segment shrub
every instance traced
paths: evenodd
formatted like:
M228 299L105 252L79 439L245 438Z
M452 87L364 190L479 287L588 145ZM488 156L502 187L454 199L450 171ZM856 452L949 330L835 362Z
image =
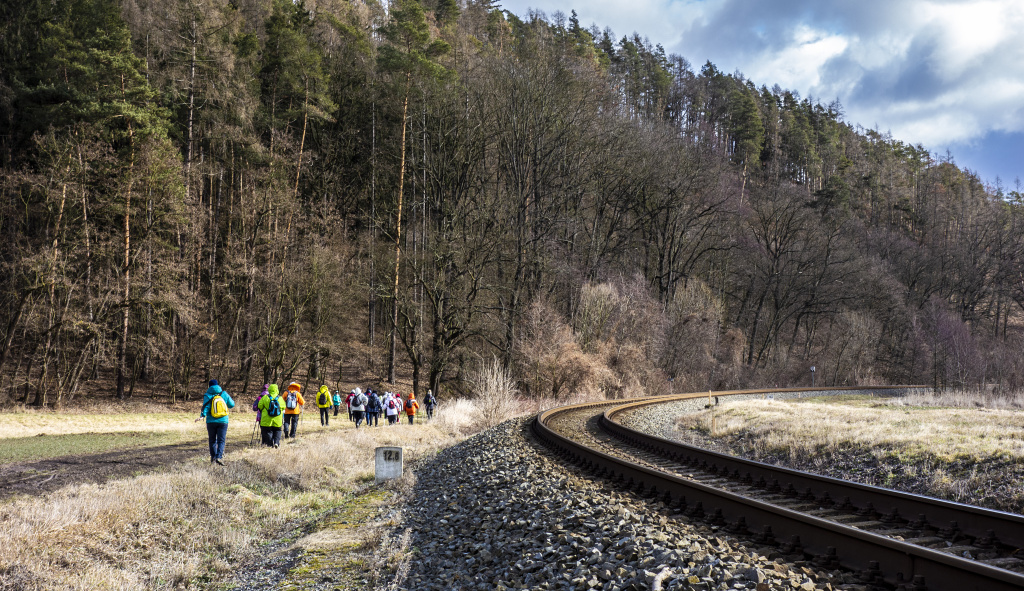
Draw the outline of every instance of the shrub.
M516 416L521 406L517 398L518 391L509 372L495 357L490 362L482 361L470 378L470 385L477 394L477 416L486 429Z

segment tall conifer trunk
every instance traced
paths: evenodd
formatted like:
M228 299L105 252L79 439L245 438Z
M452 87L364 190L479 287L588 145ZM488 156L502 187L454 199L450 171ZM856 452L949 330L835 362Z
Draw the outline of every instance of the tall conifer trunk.
M191 168L193 156L195 89L195 82L197 59L197 26L195 16L193 13L191 23L191 51L190 68L188 90L188 113L187 136L187 144L185 152L185 182L186 200L188 201L191 195Z
M403 195L406 153L406 127L407 111L411 86L411 73L406 73L407 80L402 113L400 172L398 187L395 250L394 281L392 295L392 330L390 338L388 366L388 382L394 384L396 377L396 351L398 324L398 301L401 246L401 239Z
M298 193L304 147L307 130L308 122L309 96L308 79L305 83L303 118L303 124L297 161L297 167L293 195L294 200L298 198Z
M130 150L127 191L125 197L123 253L123 266L122 313L122 320L118 343L117 358L116 393L118 399L123 401L126 397L125 390L125 383L127 376L127 343L129 332L130 294L130 213L134 176L134 133L130 122L128 126Z

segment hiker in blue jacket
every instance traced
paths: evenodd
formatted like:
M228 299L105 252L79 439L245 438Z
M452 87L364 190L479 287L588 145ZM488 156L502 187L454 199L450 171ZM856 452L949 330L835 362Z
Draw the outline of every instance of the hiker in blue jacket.
M383 405L377 393L377 392L370 390L368 402L366 406L366 422L367 426L375 426L379 425L379 417L383 409Z
M222 461L229 421L228 409L235 407L235 403L228 393L221 388L216 379L210 379L208 389L204 395L204 399L200 417L196 419L196 423L205 416L209 438L210 461L219 465L224 465Z

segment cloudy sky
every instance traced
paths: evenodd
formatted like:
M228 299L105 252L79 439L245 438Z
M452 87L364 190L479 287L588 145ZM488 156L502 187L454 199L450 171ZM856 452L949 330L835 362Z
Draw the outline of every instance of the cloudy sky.
M837 97L844 106L847 122L885 131L908 143L919 143L942 157L949 151L958 165L976 171L983 179L994 183L997 175L1005 188L1014 188L1016 178L1024 179L1024 0L498 0L502 8L524 17L531 8L550 15L575 9L583 26L610 27L618 38L635 31L689 60L697 70L709 59L724 72L740 71L759 86L776 84L827 103Z

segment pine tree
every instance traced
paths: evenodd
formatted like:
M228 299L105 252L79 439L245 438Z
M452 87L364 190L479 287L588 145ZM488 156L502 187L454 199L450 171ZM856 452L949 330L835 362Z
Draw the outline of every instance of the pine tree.
M744 86L733 90L730 97L729 112L729 132L731 136L731 146L734 160L742 164L741 202L744 194L748 175L748 169L758 164L764 139L764 128L755 98L754 91L750 88Z
M432 39L422 6L417 0L398 0L391 6L391 19L381 32L390 44L381 47L378 59L380 69L393 75L401 86L402 107L401 116L400 159L396 204L394 281L392 293L392 330L390 338L387 377L388 381L394 383L398 324L398 295L401 254L401 243L403 196L406 160L406 136L409 99L415 77L440 78L448 72L433 60L449 51L450 47L445 41Z
M272 13L266 24L267 39L264 51L264 63L260 74L266 105L269 110L269 123L271 130L271 148L272 156L275 146L274 135L282 124L287 127L301 120L293 194L297 198L307 134L310 120L328 120L336 107L328 93L329 77L323 66L323 54L312 38L313 17L302 1L275 0Z
M120 201L118 209L106 208L106 215L118 212L120 230L117 267L120 281L116 335L116 395L122 399L131 395L125 388L134 383L135 373L128 365L131 318L139 303L133 292L134 243L132 231L143 223L133 219L137 196L143 190L165 198L156 214L161 217L180 210L180 163L168 137L170 125L169 112L160 105L161 99L147 80L144 63L133 52L129 31L120 14L120 4L111 0L96 0L92 2L70 3L44 25L40 42L42 75L36 87L28 91L29 110L68 136L90 138L106 146L117 160L97 162L106 174L104 187L97 190L115 193ZM142 231L147 232L152 228L143 226Z

